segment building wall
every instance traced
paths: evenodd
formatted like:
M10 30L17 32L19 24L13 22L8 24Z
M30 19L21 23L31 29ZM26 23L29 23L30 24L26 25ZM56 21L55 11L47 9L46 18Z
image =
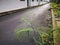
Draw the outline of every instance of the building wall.
M23 1L17 0L0 0L0 12L5 12L6 11L18 9L22 8L27 7L27 0Z
M27 0L23 1L17 0L0 0L0 13L3 12L14 10L21 9L22 8L26 8L27 6ZM33 0L29 0L29 6L35 6L39 4L40 5L44 3L44 4L47 3L43 1L45 0L43 0L38 3L38 1L37 0L31 1Z
M38 1L36 0L33 1L31 0L31 6L35 6L38 5Z

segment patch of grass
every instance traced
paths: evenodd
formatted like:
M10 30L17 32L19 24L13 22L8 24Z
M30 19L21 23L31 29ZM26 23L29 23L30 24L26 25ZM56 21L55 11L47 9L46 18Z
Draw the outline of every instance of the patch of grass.
M41 31L43 29L39 28L40 30L37 30L38 31L38 35L40 40L41 39L41 42L40 41L38 41L38 39L36 37L33 38L34 39L34 41L36 43L36 45L45 45L45 44L48 44L45 42L47 37L50 43L50 45L54 45L54 43L53 43L53 36L52 35L53 35L53 30L50 28L48 29L49 31L46 32L43 32ZM48 45L49 45L49 44Z
M31 28L25 28L17 30L16 30L15 34L16 32L16 36L18 40L22 39L22 35L23 37L27 35L28 35L29 31L33 31L33 29Z
M50 31L49 33L41 31L42 30L48 30L43 28L45 27L42 28L42 27L36 29L32 24L31 20L30 22L28 18L22 18L23 21L28 25L29 25L29 28L21 28L23 29L17 28L15 34L16 32L16 36L18 40L22 40L28 37L29 33L29 31L34 31L34 35L33 39L36 44L37 45L44 45L46 42L43 41L46 40L47 37L48 39L51 34L49 34L53 32ZM50 30L51 30L51 29L50 28ZM37 33L39 34L36 34ZM41 42L40 43L40 41L41 41Z

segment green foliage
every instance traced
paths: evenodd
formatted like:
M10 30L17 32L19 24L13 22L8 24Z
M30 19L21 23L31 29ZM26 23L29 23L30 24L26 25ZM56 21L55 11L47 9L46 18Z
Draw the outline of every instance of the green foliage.
M35 45L44 45L45 43L46 38L48 37L50 40L50 45L53 45L53 36L52 36L54 29L53 31L50 27L47 32L43 32L42 33L41 28L38 28L41 30L37 30L38 32L39 38L41 38L41 42L43 43L40 43L35 37L34 39L35 43L39 43Z
M56 13L59 17L60 15L60 11L57 10Z
M22 29L16 30L16 35L17 39L20 39L22 35L22 34L25 35L24 33L29 33L27 32L32 31L32 28L24 28Z
M50 28L49 28L47 32L46 32L50 37L51 32L52 34L54 30Z
M39 36L40 36L42 41L42 45L46 44L45 43L44 41L47 36L48 38L48 34L44 32L39 32L38 30Z
M60 0L49 0L52 2L59 4L60 2Z
M18 30L17 29L16 34L18 34L22 32L25 32L32 31L32 28L23 28L25 29Z
M51 8L53 9L54 13L57 17L58 19L60 16L60 11L58 9L58 5L55 3L51 3Z
M55 3L51 3L50 5L52 9L53 9L57 8L57 4Z
M57 30L60 34L60 26L59 27L58 25Z
M60 44L60 33L58 33L57 38L58 43Z
M29 18L23 18L20 20L25 21L23 22L30 26L31 27L25 28L19 28L17 27L15 32L16 34L16 38L19 40L23 39L22 38L23 36L23 38L27 36L29 33L29 31L33 31L32 25L29 21Z
M59 44L60 44L60 26L57 27L58 34L57 32L57 37L56 37Z
M45 41L44 43L45 38L49 36L50 34L51 32L52 34L52 31L48 33L43 32L41 31L42 29L41 28L37 29L36 29L32 26L32 22L28 20L30 19L27 18L22 18L22 22L23 21L31 27L27 28L19 29L21 28L18 29L17 27L15 34L16 32L16 36L18 40L20 40L24 37L25 38L27 34L28 36L29 32L30 31L34 31L34 33L36 33L35 30L39 33L38 34L39 40L41 37L41 42L39 41L38 40L36 37L33 37L33 39L36 44L37 45L44 45ZM50 28L50 30L51 30L51 29Z
M36 37L33 37L33 39L36 45L42 45L42 43L38 41Z

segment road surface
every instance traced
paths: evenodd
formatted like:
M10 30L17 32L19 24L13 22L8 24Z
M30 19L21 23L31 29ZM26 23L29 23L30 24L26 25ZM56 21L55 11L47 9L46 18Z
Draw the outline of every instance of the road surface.
M30 9L29 9L22 11L12 14L0 17L0 45L32 45L34 44L27 42L29 43L25 43L25 41L20 43L16 38L15 32L17 28L22 28L29 26L25 23L24 22L23 20L22 22L22 18L28 18L29 20L28 21L32 22L33 21L34 26L37 27L38 25L42 25L38 23L42 23L42 20L44 22L45 17L46 19L46 15L49 8L50 10L50 4L46 4L46 5L34 8ZM25 40L29 40L27 39L25 38ZM37 22L37 23L36 24L36 22ZM26 25L27 25L28 26L26 26Z

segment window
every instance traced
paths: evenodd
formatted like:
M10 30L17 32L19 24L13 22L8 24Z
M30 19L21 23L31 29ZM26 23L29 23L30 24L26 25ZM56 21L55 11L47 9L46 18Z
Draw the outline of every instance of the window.
M22 1L26 1L24 0L19 0Z
M37 1L38 1L39 0L37 0Z
M33 1L35 0L31 0Z
M42 1L43 0L41 0L41 1Z

